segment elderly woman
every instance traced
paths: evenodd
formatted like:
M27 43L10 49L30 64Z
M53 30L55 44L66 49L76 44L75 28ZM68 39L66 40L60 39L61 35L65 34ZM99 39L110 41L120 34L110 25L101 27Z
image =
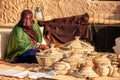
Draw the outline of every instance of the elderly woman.
M29 10L24 10L21 14L21 18L18 24L16 24L11 33L8 41L5 55L5 60L11 62L22 62L33 63L37 62L36 57L35 59L35 54L37 53L39 48L43 49L47 49L49 47L45 45L40 44L42 45L36 47L37 42L38 43L41 43L42 41L42 35L38 24L34 23L33 18L33 13Z

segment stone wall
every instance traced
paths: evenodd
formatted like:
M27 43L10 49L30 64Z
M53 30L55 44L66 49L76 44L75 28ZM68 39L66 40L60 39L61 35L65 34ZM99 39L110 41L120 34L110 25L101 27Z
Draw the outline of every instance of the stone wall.
M43 12L44 12L45 18L46 20L56 18L62 17L66 17L76 15L80 15L85 13L85 12L89 13L90 17L91 17L90 20L91 23L100 23L98 22L105 23L111 23L117 21L116 23L119 23L120 17L120 1L100 1L84 0L0 0L0 26L9 26L13 25L18 22L19 18L20 18L20 14L22 11L23 10L28 8L34 12L34 11L37 6L42 8ZM109 20L113 20L110 22L109 21ZM106 19L106 22L105 21Z

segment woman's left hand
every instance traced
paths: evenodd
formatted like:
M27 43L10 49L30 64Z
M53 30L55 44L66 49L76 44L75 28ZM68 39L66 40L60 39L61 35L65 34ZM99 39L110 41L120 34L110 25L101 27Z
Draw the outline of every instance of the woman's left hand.
M49 49L50 48L46 45L42 45L44 44L40 45L40 49L43 50Z

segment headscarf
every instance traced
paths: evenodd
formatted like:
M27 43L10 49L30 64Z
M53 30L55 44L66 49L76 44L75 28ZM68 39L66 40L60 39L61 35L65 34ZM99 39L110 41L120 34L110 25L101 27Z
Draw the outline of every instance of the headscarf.
M34 45L37 41L37 36L34 30L33 31L33 27L32 27L34 22L33 19L33 13L29 10L24 10L21 14L21 18L18 24L22 27L24 31L31 39L31 45ZM29 16L29 19L25 18L28 16ZM26 21L26 19L27 19L27 20ZM28 22L27 23L27 21L28 21Z

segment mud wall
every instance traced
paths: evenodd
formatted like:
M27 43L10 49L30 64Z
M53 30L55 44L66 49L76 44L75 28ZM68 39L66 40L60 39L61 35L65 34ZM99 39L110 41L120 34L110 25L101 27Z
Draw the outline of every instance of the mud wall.
M100 1L84 0L0 0L0 26L12 26L18 22L20 17L20 13L25 9L30 9L34 13L35 8L37 7L41 7L44 13L45 19L46 20L61 17L65 17L75 15L80 15L85 13L85 12L89 13L90 17L91 17L90 22L92 23L96 22L96 23L100 21L103 22L103 20L118 20L119 23L120 17L120 1Z

